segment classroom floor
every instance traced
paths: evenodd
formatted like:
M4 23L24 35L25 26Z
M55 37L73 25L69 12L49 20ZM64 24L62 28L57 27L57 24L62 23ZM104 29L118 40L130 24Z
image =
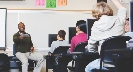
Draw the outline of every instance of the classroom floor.
M12 51L8 51L0 50L0 53L7 53L8 56L13 56L13 52ZM46 69L45 71L46 67L46 63L45 63L41 71L42 72L46 72ZM38 52L44 55L47 55L49 53L47 52L42 52L40 51ZM52 72L52 69L49 69L48 72ZM71 63L68 64L71 65ZM31 72L33 71L28 71Z

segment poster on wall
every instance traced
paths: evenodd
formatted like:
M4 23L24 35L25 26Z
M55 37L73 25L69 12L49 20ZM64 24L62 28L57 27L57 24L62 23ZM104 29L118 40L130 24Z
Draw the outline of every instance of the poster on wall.
M67 4L67 0L58 0L58 6L66 6Z
M6 27L7 13L7 9L5 8L0 8L0 49L6 49Z
M38 6L44 6L45 4L45 0L35 0L35 5Z
M46 0L46 8L56 8L56 0Z

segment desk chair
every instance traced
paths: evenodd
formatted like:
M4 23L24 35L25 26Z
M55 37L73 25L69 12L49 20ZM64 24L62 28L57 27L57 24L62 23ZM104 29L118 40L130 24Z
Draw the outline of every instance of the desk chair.
M15 61L17 64L14 64L14 65L16 65L16 67L12 67L16 69L16 68L20 70L22 69L21 63L19 60L16 56L15 54L16 54L17 50L16 50L16 44L13 44L13 54L14 55L11 61ZM29 71L32 71L34 68L36 64L36 61L30 59L28 59L28 63L29 63L28 69ZM13 64L13 63L12 63Z
M87 42L82 42L76 45L74 49L74 52L85 52L85 48L88 44L88 40Z
M133 48L131 47L129 48L122 49L118 49L104 50L107 52L113 53L111 54L114 55L115 61L118 68L116 69L120 68L118 69L122 69L122 66L124 70L123 71L123 72L127 71L125 72L133 72L133 67L132 69L133 65ZM118 57L119 57L119 58L118 59ZM117 60L116 61L116 59L117 59ZM120 71L119 70L119 72L120 72Z
M66 56L68 49L71 47L69 46L59 46L59 47L55 49L51 56L49 55L48 55L45 57L46 61L46 72L48 72L48 69L53 69L53 72L60 72L60 65L61 61L64 61L61 59L65 58L65 54Z
M112 36L114 37L107 38L103 43L101 47L100 56L101 60L100 61L100 69L93 69L92 72L127 72L123 70L125 69L124 68L118 69L121 67L117 67L120 65L117 65L120 59L119 60L119 56L116 56L118 57L114 59L114 57L111 52L107 52L106 50L117 49L122 49L126 48L126 41L128 41L132 38L131 37L125 36ZM105 63L110 64L116 66L114 67L109 67L105 66ZM107 68L109 70L103 70L102 68L103 66ZM118 60L115 60L116 59Z
M9 59L7 55L3 53L0 53L0 72L7 71L9 71L10 63Z
M86 49L85 48L88 44L88 42L82 42L80 43L75 47L74 52L83 52L83 54L77 54L73 55L72 67L73 69L74 62L75 60L75 68L74 72L85 72L85 68L88 63L98 58L99 58L99 54L97 53L91 54L93 53L85 53Z
M88 44L88 42L82 42L78 44L77 44L74 49L74 52L85 52L85 48ZM74 66L78 69L78 67L76 66L79 66L78 63L79 65L78 61L79 63L78 58L81 58L82 55L74 55L72 56L73 58L72 63L72 67L69 67L70 70L72 71L76 70L75 71L80 71L79 70L77 70L73 67L75 61L76 59L76 65ZM72 69L70 69L70 68L71 68Z

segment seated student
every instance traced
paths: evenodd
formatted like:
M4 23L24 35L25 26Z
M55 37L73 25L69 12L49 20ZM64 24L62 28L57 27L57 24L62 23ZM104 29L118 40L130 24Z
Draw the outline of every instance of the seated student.
M77 30L76 36L74 36L71 40L71 45L70 52L74 52L73 51L76 45L80 43L80 42L84 42L87 41L86 27L86 21L82 20L78 20L80 21L77 21L76 26L76 32Z
M53 41L51 45L50 52L53 53L56 48L60 46L69 46L68 42L65 40L65 38L66 32L63 30L59 30L61 31L58 31L57 39L59 39L57 41Z
M126 33L125 34L129 32L130 30L129 22L129 18L127 18L125 24L125 31Z
M126 18L127 12L126 8L125 8L120 4L118 0L111 0L115 5L118 9L118 12L116 16L113 16L113 11L109 5L108 7L108 4L104 2L100 2L96 4L93 8L92 12L93 18L94 16L97 20L98 18L98 21L94 22L92 29L90 38L88 42L88 51L91 52L98 52L100 53L102 42L103 44L104 40L112 36L123 36L125 33L124 26ZM97 59L93 61L86 66L85 71L87 72L91 72L92 69L99 69L100 67L100 59ZM101 68L105 69L107 68L103 67ZM98 49L98 50L96 49L97 47Z
M76 32L77 30L76 36L73 37L71 41L71 45L70 52L74 52L73 51L75 47L78 43L87 41L86 27L86 21L82 20L78 20L80 21L77 21L76 26ZM68 57L70 56L66 57L66 60L61 63L61 72L68 72L67 67L68 63L72 60L72 57ZM69 54L69 51L68 52Z
M125 28L125 33L126 31L125 36L130 36L133 40L133 32L128 32L130 31L129 18L126 19Z

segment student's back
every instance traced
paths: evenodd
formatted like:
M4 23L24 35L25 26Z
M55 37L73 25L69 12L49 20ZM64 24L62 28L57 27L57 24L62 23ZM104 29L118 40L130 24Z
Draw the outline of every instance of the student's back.
M113 10L104 2L100 2L96 4L93 8L92 13L93 17L94 17L99 20L95 22L92 28L91 34L90 38L88 42L88 46L89 52L97 52L97 49L96 49L98 45L98 52L100 53L102 42L103 44L103 41L109 37L116 36L120 36L125 34L125 30L124 28L126 17L126 8L125 8L120 4L118 0L109 0L112 1L115 5L118 9L119 9L117 15L115 16L113 16ZM100 67L100 59L101 58L97 59L91 62L86 66L85 71L86 72L92 72L93 69L99 69ZM108 69L104 66L104 62L102 66L103 71L104 69ZM111 63L111 65L107 63L106 64L107 67L111 67L112 65Z
M51 45L50 52L53 53L56 48L60 46L70 46L66 40L65 39L66 32L63 30L59 30L58 33L57 38L58 40L57 41L53 41Z
M69 42L65 40L56 40L58 41L54 41L52 42L50 52L53 53L55 49L59 47L60 46L71 46L67 43Z
M82 42L86 42L87 40L86 27L86 21L82 20L78 20L80 21L77 21L76 26L76 32L77 30L76 36L74 36L71 40L71 45L70 52L74 52L73 51L76 45Z
M125 32L124 27L125 22L126 18L126 10L127 12L126 8L122 7L120 7L116 16L113 16L113 14L111 10L112 10L105 2L101 2L97 4L96 7L97 8L101 9L100 8L102 5L104 9L104 6L105 8L105 13L103 9L103 11L101 15L101 16L97 18L98 17L94 15L97 14L94 12L98 11L94 9L93 13L92 11L94 18L95 16L98 20L99 21L94 22L92 29L90 38L88 42L88 47L90 52L94 52L97 45L95 45L98 41L99 43L98 47L98 51L100 54L101 46L104 40L112 36L117 36L124 35ZM102 14L106 14L104 15L102 15Z

